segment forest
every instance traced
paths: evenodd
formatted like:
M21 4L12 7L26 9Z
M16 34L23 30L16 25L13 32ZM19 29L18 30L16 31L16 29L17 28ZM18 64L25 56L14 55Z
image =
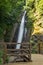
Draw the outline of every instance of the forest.
M27 19L28 21L27 26L29 29L29 25L31 29L33 25L33 24L40 20L42 17L43 19L43 0L1 0L0 3L0 40L4 39L4 35L5 35L7 29L9 32L10 32L12 28L14 23L18 22L19 24L20 20L20 16L22 12L26 9L27 13ZM43 22L42 21L39 25L39 26L43 27L43 24L42 26ZM18 21L18 19L19 19L19 20Z
M40 40L40 42L43 42L43 39L40 38L41 36L43 36L43 0L0 0L0 42L9 41L10 40L10 36L12 35L10 34L13 28L13 26L15 23L20 23L22 15L25 10L27 11L26 18L27 19L27 24L26 24L27 29L31 32L29 34L30 36L29 36L29 42L35 44L36 42L38 42L38 38ZM0 51L0 58L3 53L3 52ZM0 59L0 63L1 63L2 59ZM34 53L34 50L33 50L33 53ZM36 41L35 39L37 39ZM36 46L35 46L36 49ZM33 48L33 49L35 49ZM35 51L36 52L36 51Z

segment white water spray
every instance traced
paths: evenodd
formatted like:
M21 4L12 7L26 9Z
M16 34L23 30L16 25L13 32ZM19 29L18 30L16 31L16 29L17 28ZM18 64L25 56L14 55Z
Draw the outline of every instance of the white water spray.
M22 18L19 30L18 38L17 43L21 43L16 45L16 49L20 49L21 44L22 42L24 29L25 23L25 17L26 11L25 11Z

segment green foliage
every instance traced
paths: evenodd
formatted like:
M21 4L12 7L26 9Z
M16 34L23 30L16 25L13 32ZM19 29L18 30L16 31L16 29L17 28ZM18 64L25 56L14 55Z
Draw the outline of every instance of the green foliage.
M34 0L26 0L26 6L32 7L34 3L33 4Z
M43 0L36 0L35 3L35 7L37 11L37 13L38 11L40 15L43 16Z
M33 23L35 20L34 14L36 10L39 14L39 15L43 16L43 0L0 0L0 39L3 39L4 35L4 30L5 32L7 28L8 31L8 28L10 32L12 31L10 31L12 28L13 24L17 22L20 22L21 17L20 19L21 12L25 9L27 10L27 22L28 20L27 26L29 29L29 25L31 29L33 27ZM11 29L10 29L10 28L11 28Z
M9 56L6 57L6 61L8 64L9 60Z
M0 50L0 58L3 57L4 52L2 51L4 50Z
M38 6L38 10L40 15L43 15L43 0L40 0Z
M27 27L31 32L32 34L33 28L33 24L35 19L34 14L34 0L26 0L26 4L27 16Z
M24 3L24 0L0 0L0 38L2 39L4 35L4 31L7 29L11 29L7 27L10 27L8 26L12 27L13 23L18 22L19 21L20 13L22 12Z
M4 63L3 62L3 58L4 52L3 45L0 45L0 64Z
M0 64L3 64L3 60L4 59L0 58Z
M3 64L3 60L4 62L3 58L4 54L5 54L4 49L4 47L1 43L0 48L0 64ZM6 58L6 62L8 63L9 59L8 55Z

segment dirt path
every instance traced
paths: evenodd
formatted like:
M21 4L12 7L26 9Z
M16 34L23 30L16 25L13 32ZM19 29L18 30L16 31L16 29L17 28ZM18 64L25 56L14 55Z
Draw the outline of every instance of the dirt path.
M43 55L39 54L32 54L32 62L20 62L14 63L4 64L7 65L43 65Z

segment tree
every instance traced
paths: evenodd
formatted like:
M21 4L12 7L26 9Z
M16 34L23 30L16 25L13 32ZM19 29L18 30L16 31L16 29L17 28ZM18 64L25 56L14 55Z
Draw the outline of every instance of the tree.
M21 11L22 13L24 2L24 0L1 0L0 3L0 38L2 39L4 34L4 33L6 30L7 29L11 30L11 27L14 25L12 24L21 20L18 20L20 16ZM19 16L18 17L18 15L19 15ZM2 38L1 38L1 37L2 37Z
M43 0L35 0L35 7L38 13L42 16L43 16Z

